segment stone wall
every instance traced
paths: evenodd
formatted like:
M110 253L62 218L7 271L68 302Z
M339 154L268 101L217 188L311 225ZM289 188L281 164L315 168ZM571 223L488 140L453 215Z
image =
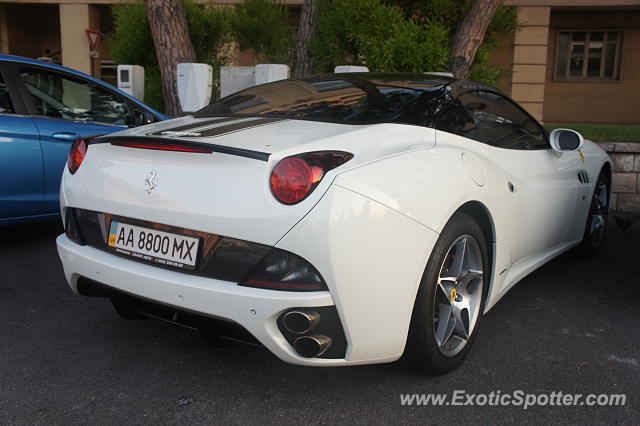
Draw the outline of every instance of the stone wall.
M611 156L613 168L613 175L611 205L610 206L612 210L640 214L640 143L603 142L598 144Z

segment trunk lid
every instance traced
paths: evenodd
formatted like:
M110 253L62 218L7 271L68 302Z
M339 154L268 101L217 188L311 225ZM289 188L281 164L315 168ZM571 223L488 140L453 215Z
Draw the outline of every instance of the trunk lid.
M236 119L196 119L188 117L129 130L92 141L83 163L74 176L65 171L62 189L63 200L70 206L191 229L268 245L275 245L320 199L338 173L395 153L434 146L433 129L395 124L351 125L295 120L267 120L259 118L240 122ZM304 201L294 205L282 205L271 194L269 180L270 172L280 159L298 153L323 150L346 151L355 155L351 161L327 173L318 186ZM110 141L139 137L176 143L183 141L213 146L213 153L209 154L142 149L111 145Z

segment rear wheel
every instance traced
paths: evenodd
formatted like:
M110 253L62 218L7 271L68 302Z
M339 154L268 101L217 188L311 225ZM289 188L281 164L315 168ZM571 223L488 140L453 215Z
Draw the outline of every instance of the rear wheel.
M427 372L438 374L445 373L455 368L464 360L475 338L482 315L486 295L487 249L483 232L475 220L465 213L456 213L450 220L441 234L433 250L421 282L414 308L405 357L416 367Z
M596 183L594 193L591 201L590 208L582 242L580 246L580 251L583 255L590 256L597 254L603 242L607 225L609 212L610 179L608 173L602 169Z

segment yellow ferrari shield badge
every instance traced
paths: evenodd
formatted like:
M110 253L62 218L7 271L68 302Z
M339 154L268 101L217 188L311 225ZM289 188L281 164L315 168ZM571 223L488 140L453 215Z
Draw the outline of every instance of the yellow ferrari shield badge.
M580 157L582 162L584 163L585 161L585 157L581 150L579 150L577 151Z
M451 292L450 299L451 302L454 302L456 300L457 292L456 288L454 287Z

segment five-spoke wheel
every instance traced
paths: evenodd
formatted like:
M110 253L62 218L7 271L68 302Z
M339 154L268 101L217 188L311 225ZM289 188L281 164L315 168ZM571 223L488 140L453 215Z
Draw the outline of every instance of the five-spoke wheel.
M475 326L479 314L483 288L483 264L481 252L477 241L472 235L461 235L450 247L441 266L437 284L433 322L436 341L441 352L446 356L456 355L466 344Z
M469 350L476 335L483 311L486 294L489 264L488 260L487 239L477 219L464 212L457 212L450 219L441 233L432 251L422 279L413 310L408 342L404 358L419 368L431 373L442 374L455 368L462 362Z

